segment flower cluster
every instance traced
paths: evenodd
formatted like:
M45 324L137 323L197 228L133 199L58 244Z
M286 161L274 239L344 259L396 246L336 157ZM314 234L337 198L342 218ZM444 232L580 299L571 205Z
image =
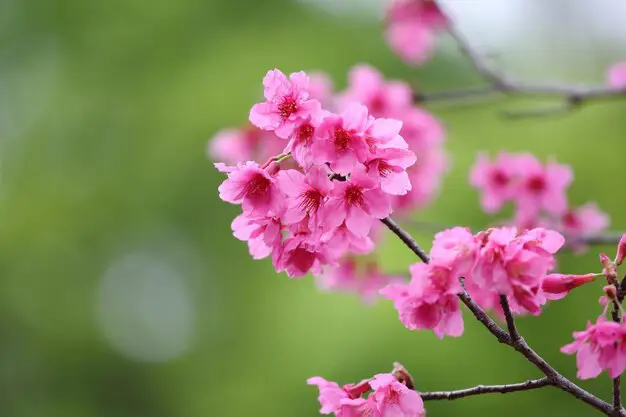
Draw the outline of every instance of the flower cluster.
M348 254L368 254L374 249L380 219L387 217L394 209L404 212L423 206L435 196L446 167L446 156L443 150L444 131L440 123L426 111L412 105L412 92L408 84L398 81L386 81L375 68L359 64L350 71L347 90L333 95L331 82L324 74L316 73L309 77L303 71L286 76L278 70L269 71L263 81L265 101L254 105L250 112L251 128L221 131L210 144L210 153L231 165L216 163L217 168L229 176L219 188L220 196L224 201L242 205L243 213L232 222L233 236L248 243L251 254L256 260L270 256L277 271L285 271L289 277L300 277L310 272L318 276L319 286L327 290L357 292L368 302L372 302L380 288L399 279L385 274L370 263L362 274L355 258L345 259Z
M320 377L313 377L308 380L308 384L317 386L320 393L318 399L321 405L320 414L333 414L339 417L423 417L425 413L423 401L417 392L409 388L392 374L377 374L371 379L362 381L357 384L349 384L341 387L336 383ZM369 391L369 396L365 396Z
M586 331L574 332L574 342L561 348L562 352L568 354L577 354L578 378L583 379L595 378L604 370L608 371L610 377L615 378L623 373L626 368L626 323L624 319L621 304L625 295L618 280L618 269L626 256L626 234L621 237L618 244L615 259L611 259L604 253L600 254L600 262L603 268L601 273L569 276L558 276L544 280L544 290L552 289L553 295L558 295L559 290L567 291L569 287L583 284L603 275L606 279L608 285L604 287L604 296L600 298L600 303L605 305L604 312L597 320L595 324L588 322ZM614 321L609 321L605 318L609 305L613 305L615 309L613 317Z
M481 192L481 206L486 213L497 213L508 201L515 205L514 225L522 229L528 229L539 226L558 230L566 236L571 244L578 249L585 249L580 243L581 239L604 231L608 227L609 217L599 209L596 204L591 202L576 208L569 207L566 192L572 181L573 177L570 166L551 161L543 164L534 156L526 153L514 154L502 152L493 160L481 154L472 168L470 176L470 184Z
M431 0L394 0L387 12L387 24L386 35L388 43L396 54L409 64L421 64L429 59L434 48L434 34L446 28L448 22L446 17L439 8L435 1Z
M254 105L250 112L250 120L256 127L283 139L284 148L280 154L261 165L253 161L239 162L235 167L216 162L215 167L229 176L219 187L220 197L225 201L242 206L243 212L232 224L234 236L248 242L251 255L257 259L271 255L276 271L285 271L289 277L299 277L311 272L316 275L322 273L322 267L336 265L343 256L350 253L361 254L370 252L374 245L372 238L379 220L388 216L392 211L393 199L409 192L413 188L407 169L415 163L416 157L401 134L402 122L394 119L372 116L366 106L355 100L343 105L341 111L334 113L322 108L320 101L310 97L308 76L302 72L292 74L288 77L278 70L268 71L263 81L265 101ZM292 169L286 169L284 163L291 158L297 163Z
M463 292L459 278L463 277L467 290L477 303L485 309L498 309L500 295L506 295L515 314L539 314L547 298L542 289L543 281L555 264L554 255L565 242L559 233L543 229L535 229L521 233L514 228L495 228L474 235L467 229L458 227L438 233L435 237L428 264L416 264L411 267L411 281L407 284L392 284L382 289L381 294L394 302L401 321L408 329L432 329L438 337L449 336L460 336L463 332L463 323L457 295Z

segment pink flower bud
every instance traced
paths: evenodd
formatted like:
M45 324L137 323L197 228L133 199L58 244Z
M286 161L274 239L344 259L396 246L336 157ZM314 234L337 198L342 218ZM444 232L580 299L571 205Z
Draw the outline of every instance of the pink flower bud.
M602 272L605 276L609 284L617 285L617 268L615 263L605 254L601 253L599 256L602 264L604 268Z
M615 262L617 265L621 265L623 261L626 256L626 234L624 234L621 238L618 244L617 253Z
M545 277L542 283L542 290L548 299L555 300L562 299L573 289L594 280L596 276L596 274L591 273L583 275L574 275L560 274L550 274Z
M617 290L615 286L613 285L608 285L603 287L603 290L607 298L611 300L616 300L617 298Z
M356 384L347 384L343 386L343 390L348 394L349 398L354 399L361 397L364 394L371 390L370 381L369 379L360 382Z
M265 169L270 176L275 176L280 170L280 165L279 163L275 161L271 161L267 167Z

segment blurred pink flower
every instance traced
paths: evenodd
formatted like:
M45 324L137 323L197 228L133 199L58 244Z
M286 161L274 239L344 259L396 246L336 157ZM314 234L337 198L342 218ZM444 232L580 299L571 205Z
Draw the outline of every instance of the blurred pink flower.
M574 342L561 348L562 352L568 354L577 354L577 365L578 371L577 376L581 379L588 379L597 377L603 370L607 370L610 377L614 378L622 374L626 366L626 325L609 321L600 316L595 324L588 323L586 331L574 332Z
M626 61L615 64L608 69L606 77L608 84L612 87L616 89L622 89L626 88Z

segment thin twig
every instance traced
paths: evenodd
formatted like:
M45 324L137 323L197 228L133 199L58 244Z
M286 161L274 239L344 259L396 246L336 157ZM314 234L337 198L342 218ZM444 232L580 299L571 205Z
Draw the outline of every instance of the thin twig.
M548 386L554 385L552 381L549 378L545 377L540 379L526 381L521 383L501 385L495 385L489 386L479 385L471 388L453 391L427 392L419 394L423 401L437 400L452 400L477 395L495 393L499 393L503 394L536 389Z
M579 107L592 100L603 100L626 97L626 89L618 89L605 85L589 87L585 86L562 84L531 84L516 80L505 74L498 71L489 63L489 59L483 53L479 52L459 30L448 13L447 32L455 42L462 53L466 56L477 73L486 81L487 85L430 93L415 93L414 98L417 102L474 98L494 95L495 93L557 99L562 101L561 105L521 111L510 111L503 113L503 116L517 118L540 117L560 115ZM434 0L441 10L445 13L440 0Z
M500 304L504 313L507 325L508 331L513 343L517 342L521 338L517 330L514 317L512 313L509 305L508 300L506 295L500 295Z
M388 217L380 220L384 224L405 243L405 245L411 249L425 264L429 263L429 256L417 243L408 232L405 231L392 219Z
M480 322L502 343L512 347L521 354L536 367L557 387L605 414L614 417L626 417L626 412L623 408L615 409L614 405L610 404L581 388L562 375L533 350L521 337L515 341L488 316L481 307L476 304L463 286L463 279L459 278L464 289L458 296ZM429 257L413 238L390 218L381 220L425 263L429 263Z

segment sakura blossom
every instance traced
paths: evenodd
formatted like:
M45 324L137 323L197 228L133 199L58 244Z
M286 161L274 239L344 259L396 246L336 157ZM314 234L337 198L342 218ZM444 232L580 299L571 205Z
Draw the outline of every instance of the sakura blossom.
M597 377L605 369L611 378L615 378L622 374L626 366L626 324L612 322L600 317L594 324L588 323L585 331L574 332L574 342L561 348L562 352L568 354L576 354L578 372L577 377L581 379L588 379Z
M626 88L626 62L619 62L608 69L606 77L608 84L612 87L616 89L622 89Z
M421 64L429 59L434 47L435 35L446 27L447 19L433 0L394 0L387 12L387 28L386 37L389 44L395 53L407 63L417 65Z
M250 112L250 122L261 129L274 131L278 137L287 139L302 120L321 110L321 104L316 100L310 99L308 90L309 82L308 76L303 72L291 73L288 79L278 68L268 72L263 80L265 101L254 105Z

